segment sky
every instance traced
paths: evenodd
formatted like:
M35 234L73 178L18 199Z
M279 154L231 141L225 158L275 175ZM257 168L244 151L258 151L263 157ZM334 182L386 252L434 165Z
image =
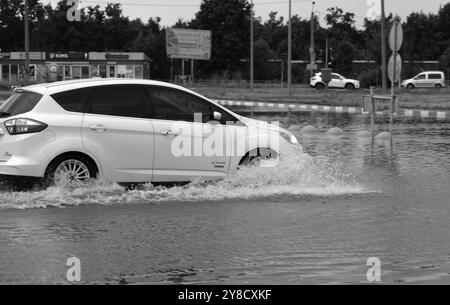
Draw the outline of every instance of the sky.
M186 21L193 19L200 6L201 0L81 0L81 6L93 6L97 4L104 7L107 2L122 3L124 15L134 18L140 18L145 22L151 17L161 17L161 23L165 26L171 26L180 18ZM323 21L327 8L337 6L341 8L345 11L355 13L356 17L356 27L362 27L364 18L375 16L380 10L380 0L315 0L316 4L314 10L321 20ZM450 0L385 0L386 10L387 15L391 12L395 15L399 15L404 20L412 12L436 13L440 6L450 2ZM263 20L267 20L268 16L271 11L278 11L279 15L287 18L288 14L288 0L254 0L255 10L255 15L262 17ZM312 6L312 0L292 0L292 15L297 14L304 18L308 19L311 14ZM57 0L49 1L54 5L59 1ZM45 0L41 2L49 2Z

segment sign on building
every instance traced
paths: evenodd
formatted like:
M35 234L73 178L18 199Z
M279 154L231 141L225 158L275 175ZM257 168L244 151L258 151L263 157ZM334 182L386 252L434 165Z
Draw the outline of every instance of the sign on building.
M203 30L177 29L173 28L168 28L166 32L166 42L167 54L169 58L189 59L200 60L209 60L211 57L211 32Z

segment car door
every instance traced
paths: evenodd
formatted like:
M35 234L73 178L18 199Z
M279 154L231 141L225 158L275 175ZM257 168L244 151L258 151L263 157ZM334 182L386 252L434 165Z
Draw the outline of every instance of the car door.
M332 73L331 76L331 80L329 84L329 87L332 88L343 88L344 86L342 84L341 78L338 74Z
M226 144L224 144L229 134L226 124L227 117L223 117L221 122L211 121L211 116L214 111L213 104L203 99L198 96L182 90L167 87L149 86L147 89L149 93L150 113L154 130L154 159L153 182L178 182L191 181L198 177L210 179L223 177L228 173L231 156L225 153Z
M414 78L414 83L415 87L420 88L426 87L427 79L426 73L422 73L418 75Z
M153 130L151 122L148 118L145 108L146 93L144 87L137 85L110 85L90 88L88 95L88 101L82 125L82 139L85 149L97 157L101 165L105 178L117 182L150 182L152 178L153 158Z

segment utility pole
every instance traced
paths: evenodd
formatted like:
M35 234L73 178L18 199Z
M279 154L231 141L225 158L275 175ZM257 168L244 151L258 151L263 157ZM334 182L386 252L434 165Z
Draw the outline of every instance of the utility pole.
M288 94L290 98L292 95L292 23L291 25L292 17L292 0L289 0L289 8L288 29L288 64L287 62L288 68L287 74L288 90Z
M386 63L387 59L386 48L386 41L385 20L385 9L384 0L380 0L381 2L381 45L382 51L381 49L382 57L382 87L383 91L387 91L387 70Z
M316 57L315 50L315 46L314 27L314 9L315 3L313 0L312 4L311 21L311 32L310 51L310 62L311 64L315 64ZM310 77L312 77L314 72L313 70L310 70Z
M326 69L328 69L329 63L329 41L327 36L326 41L326 59L325 57L326 62L325 65Z
M29 49L29 19L28 4L28 0L25 0L24 15L25 38L25 81L27 85L29 81L29 67L30 63L29 54L30 50Z
M250 45L250 88L253 93L254 89L254 7L253 0L251 0L251 22L250 27L251 35L250 33L251 38Z

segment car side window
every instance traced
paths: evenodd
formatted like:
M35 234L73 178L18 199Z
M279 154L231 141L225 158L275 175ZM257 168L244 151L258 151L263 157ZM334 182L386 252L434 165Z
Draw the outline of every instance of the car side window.
M115 85L111 86L103 86L91 88L89 94L89 101L87 106L86 113L125 117L142 118L146 117L145 104L146 97L143 87L138 85Z
M424 74L420 74L422 75L419 75L415 78L418 80L422 80L426 79L426 75Z
M338 75L334 74L332 74L331 77L333 79L340 79L340 77Z
M75 89L77 90L72 90L54 94L50 96L65 110L71 112L75 112L84 113L85 109L85 98L87 90L85 89Z
M443 78L442 75L438 74L434 73L436 74L429 74L429 79L431 79L438 80Z
M157 87L148 87L151 105L149 107L152 119L194 122L194 114L201 114L202 122L206 122L210 120L214 111L220 112L222 115L222 123L227 121L223 119L231 119L234 123L235 119L230 115L218 107L207 101L199 97L183 91L171 88Z

